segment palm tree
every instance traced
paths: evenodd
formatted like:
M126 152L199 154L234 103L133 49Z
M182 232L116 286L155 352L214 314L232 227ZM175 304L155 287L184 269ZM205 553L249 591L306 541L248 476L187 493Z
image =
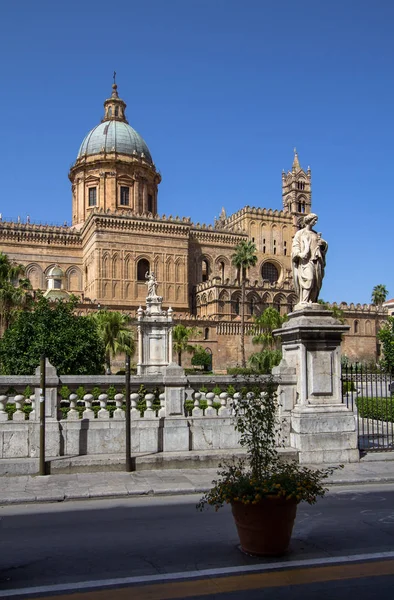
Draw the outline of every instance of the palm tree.
M22 278L25 272L24 266L13 262L4 253L0 253L0 329L3 333L9 327L17 311L29 308L33 302L32 287L29 279Z
M386 300L388 293L386 286L382 284L377 284L373 289L371 299L372 303L377 306L382 306L382 305Z
M194 351L194 346L189 344L189 340L191 337L196 335L196 328L192 327L191 328L181 324L177 324L173 329L173 351L177 354L178 358L178 365L181 366L182 364L182 352L186 352L190 353Z
M232 263L238 270L238 279L241 279L241 330L240 334L242 367L246 368L245 343L245 311L246 283L247 271L250 267L255 266L257 259L256 251L257 251L255 244L250 241L242 241L235 247L235 252L232 256Z
M253 344L261 344L264 350L268 350L272 351L277 350L280 343L280 337L273 337L273 330L281 328L283 323L287 320L287 315L282 316L274 307L268 307L261 315L254 317L254 335L252 339Z
M111 375L111 359L121 352L131 356L134 354L135 346L134 334L129 328L130 324L132 320L130 316L116 311L110 311L105 309L99 311L91 316L97 326L97 331L105 346L105 359L106 373Z

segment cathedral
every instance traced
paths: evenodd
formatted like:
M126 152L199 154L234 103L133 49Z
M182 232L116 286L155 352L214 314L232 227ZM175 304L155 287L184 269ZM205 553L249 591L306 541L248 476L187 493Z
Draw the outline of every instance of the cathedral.
M158 281L164 307L173 307L175 321L197 327L198 335L192 343L200 343L212 354L214 370L218 372L241 363L238 337L240 328L241 294L237 271L230 259L241 240L252 240L257 247L257 265L248 271L246 317L246 330L252 330L253 317L272 305L282 314L290 312L296 303L291 270L291 253L292 239L305 215L311 212L311 168L302 169L296 150L291 170L282 173L282 208L277 210L246 206L229 216L224 208L214 225L196 224L186 217L159 215L158 191L161 178L145 140L127 123L126 104L119 96L117 86L114 82L110 98L105 100L103 120L85 136L69 173L72 197L72 226L56 226L0 221L1 251L24 266L34 290L44 290L48 297L56 299L72 294L79 296L81 315L104 307L135 315L139 306L144 306L147 293L146 274L152 270ZM343 352L349 356L376 361L377 353L376 333L385 315L372 305L341 305L351 332L345 336ZM246 344L247 354L258 350L247 335Z

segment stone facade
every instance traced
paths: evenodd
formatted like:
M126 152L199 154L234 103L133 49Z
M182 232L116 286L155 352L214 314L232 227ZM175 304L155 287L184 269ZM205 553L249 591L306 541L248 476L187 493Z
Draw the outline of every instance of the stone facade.
M144 304L146 295L145 275L147 271L155 271L165 308L172 307L175 320L197 325L201 333L196 341L212 351L214 369L221 370L240 363L239 344L235 339L239 333L241 292L238 273L230 260L240 240L250 239L256 244L258 261L248 272L246 317L249 330L255 315L272 305L283 314L291 311L296 302L291 273L291 244L303 216L311 212L311 168L302 169L296 151L291 169L282 173L282 210L276 210L246 206L228 217L224 209L213 225L193 224L188 217L158 216L158 189L161 179L144 140L127 123L125 102L118 97L117 84L113 84L111 97L104 101L104 116L102 122L87 134L69 174L72 197L72 226L54 227L28 223L0 222L1 251L26 267L26 274L36 291L48 289L48 277L55 266L63 272L61 287L64 292L76 294L81 298L80 311L84 313L96 310L102 306L136 315L139 306ZM351 329L344 342L344 353L350 356L376 358L376 332L385 312L376 313L370 307L350 307L344 310ZM247 354L257 350L248 338L246 342Z

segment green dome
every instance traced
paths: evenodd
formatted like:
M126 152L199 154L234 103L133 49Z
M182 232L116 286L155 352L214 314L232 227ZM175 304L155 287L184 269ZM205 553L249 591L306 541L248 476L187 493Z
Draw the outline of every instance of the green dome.
M133 155L144 159L153 165L152 157L144 140L127 122L118 120L108 120L99 124L88 133L81 144L78 154L78 159L86 156L97 154L104 152L109 153L114 152L131 156Z

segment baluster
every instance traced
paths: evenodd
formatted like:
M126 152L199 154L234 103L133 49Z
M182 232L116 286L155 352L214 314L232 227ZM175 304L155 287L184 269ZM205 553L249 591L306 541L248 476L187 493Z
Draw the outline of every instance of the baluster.
M241 398L242 398L242 394L240 392L236 392L233 396L232 407L231 414L234 415L235 413L235 408Z
M94 398L92 394L85 394L83 398L83 400L85 404L85 409L82 414L82 418L91 420L94 419L94 412L91 407L92 402Z
M192 416L195 417L202 417L203 415L203 411L200 407L200 405L201 393L197 391L193 393L194 402L194 406L192 410Z
M125 412L122 407L122 406L124 399L124 395L120 393L119 393L115 395L114 399L116 404L116 408L113 415L114 418L123 419L125 419Z
M16 395L14 399L16 410L14 414L13 415L13 420L16 421L24 421L25 419L25 415L22 409L24 402L25 399L23 395Z
M107 408L108 395L106 394L100 394L98 398L100 404L100 408L97 415L99 419L108 419L110 418L110 414Z
M218 411L218 415L224 417L230 416L231 413L229 408L227 406L227 400L229 396L228 392L223 392L220 394L220 398L221 406Z
M36 418L36 401L35 394L32 394L30 397L32 409L29 414L28 420L34 421Z
M160 417L161 418L166 416L165 399L165 394L164 392L159 395L160 404L160 408L158 412L158 417Z
M140 412L137 407L138 407L139 395L138 393L131 393L130 395L131 409L130 413L131 417L131 419L140 419L140 416L141 418Z
M156 417L155 412L152 408L152 404L154 399L154 394L150 393L149 393L145 395L146 406L146 410L144 412L144 418L152 418Z
M70 405L70 409L67 414L67 419L70 420L78 420L79 418L79 413L76 409L76 405L78 400L78 395L74 393L71 393L69 397Z
M213 392L208 392L207 394L206 392L207 407L205 410L205 416L217 416L217 414L216 409L212 406L215 395Z
M6 405L8 401L8 396L4 395L0 395L0 420L1 422L9 420L8 419L8 414L5 410Z

